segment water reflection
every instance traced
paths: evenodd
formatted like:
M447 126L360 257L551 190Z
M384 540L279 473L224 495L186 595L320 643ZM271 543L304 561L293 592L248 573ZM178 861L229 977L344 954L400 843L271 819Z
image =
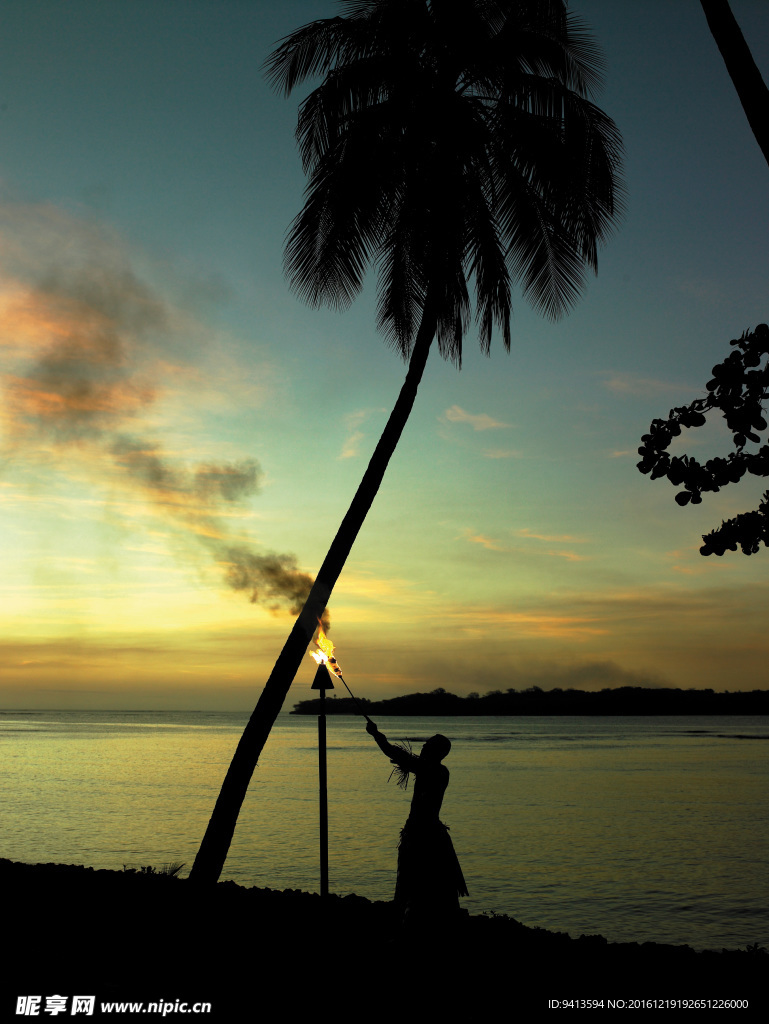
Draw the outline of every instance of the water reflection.
M769 790L769 745L745 737L769 738L766 719L460 719L440 719L439 730L452 738L452 781L445 812L472 897L462 902L472 910L508 913L527 923L580 934L600 932L613 939L685 942L700 947L766 943L768 827L765 812ZM110 867L192 860L246 716L209 713L40 712L0 716L0 734L6 771L4 833L0 855L21 860L58 860ZM247 799L225 873L244 885L318 889L315 719L283 716L269 741ZM394 842L408 809L409 796L387 782L388 766L371 757L368 738L359 719L328 717L331 890L389 900L394 888ZM426 737L436 731L436 721L388 718L386 732L393 739Z

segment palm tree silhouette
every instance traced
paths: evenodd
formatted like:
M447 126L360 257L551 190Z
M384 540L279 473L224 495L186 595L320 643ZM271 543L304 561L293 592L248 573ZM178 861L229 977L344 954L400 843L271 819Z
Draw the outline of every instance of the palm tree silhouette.
M488 353L494 326L510 349L511 292L515 285L540 312L557 319L579 298L586 268L597 268L597 247L609 231L619 210L621 141L615 124L587 98L600 82L601 54L589 35L559 0L345 0L345 16L316 21L287 36L266 61L268 78L288 94L309 77L324 76L323 82L300 105L297 138L309 180L305 205L294 223L286 248L285 266L293 288L310 303L346 308L361 289L368 264L378 268L378 327L409 364L405 382L358 489L238 745L190 876L209 883L219 878L253 769L377 490L410 413L434 338L443 357L460 364L463 338L470 326L472 284L481 350Z

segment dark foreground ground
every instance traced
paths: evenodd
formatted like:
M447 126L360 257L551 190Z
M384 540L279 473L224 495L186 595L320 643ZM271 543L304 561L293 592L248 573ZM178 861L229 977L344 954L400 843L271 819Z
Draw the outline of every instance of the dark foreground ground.
M613 1012L608 1000L626 1001L623 1010L637 1009L632 1000L751 1000L746 1021L755 1010L769 1008L769 955L758 950L695 952L687 947L608 943L599 936L577 938L523 926L506 917L466 916L455 928L424 934L403 932L390 903L372 903L357 896L321 898L316 894L241 887L226 881L204 892L175 877L50 864L30 865L0 860L3 941L0 1021L18 1020L17 997L40 996L39 1020L71 1020L73 995L95 995L94 1019L161 1019L164 1015L148 1008L150 1002L165 1003L165 1018L228 1021L263 1021L317 1014L340 1021L397 1019L486 1020L503 1013L507 1019L531 1020L550 1015L549 1000L604 1000L594 1013ZM143 1007L118 1013L99 1010L102 1002L145 1002ZM46 996L66 996L66 1011L56 1016L45 1012ZM212 1013L192 1013L198 1002L212 1003Z

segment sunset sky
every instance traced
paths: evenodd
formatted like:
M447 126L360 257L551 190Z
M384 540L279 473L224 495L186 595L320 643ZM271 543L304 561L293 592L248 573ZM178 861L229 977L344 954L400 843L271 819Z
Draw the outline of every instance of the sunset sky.
M301 205L304 181L294 139L297 103L270 92L260 66L277 40L306 22L338 13L332 0L71 0L5 0L0 37L0 523L2 540L0 708L251 708L293 622L269 594L252 604L252 573L315 573L354 492L404 376L404 364L374 330L375 281L347 313L309 309L288 290L281 268L284 233ZM639 685L749 689L769 686L769 552L703 559L700 535L739 512L755 508L767 482L751 480L682 510L670 484L640 475L636 450L652 419L703 394L712 366L729 352L729 340L769 318L769 174L696 0L574 0L607 55L607 82L598 102L617 122L626 145L627 210L577 308L555 325L517 301L511 354L496 340L487 359L468 338L461 372L432 353L412 418L330 605L333 637L345 675L358 696L380 697L441 686L459 693L504 688ZM732 0L732 7L764 75L769 80L769 6L762 0ZM679 438L675 448L704 458L729 452L730 436L722 422ZM314 667L308 658L285 707L308 695Z

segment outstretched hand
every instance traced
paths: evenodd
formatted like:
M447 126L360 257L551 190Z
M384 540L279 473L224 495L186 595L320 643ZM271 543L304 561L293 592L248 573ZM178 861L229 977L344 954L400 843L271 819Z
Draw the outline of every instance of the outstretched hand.
M369 720L368 721L366 726L366 730L370 735L374 735L378 730L376 725L373 721Z

